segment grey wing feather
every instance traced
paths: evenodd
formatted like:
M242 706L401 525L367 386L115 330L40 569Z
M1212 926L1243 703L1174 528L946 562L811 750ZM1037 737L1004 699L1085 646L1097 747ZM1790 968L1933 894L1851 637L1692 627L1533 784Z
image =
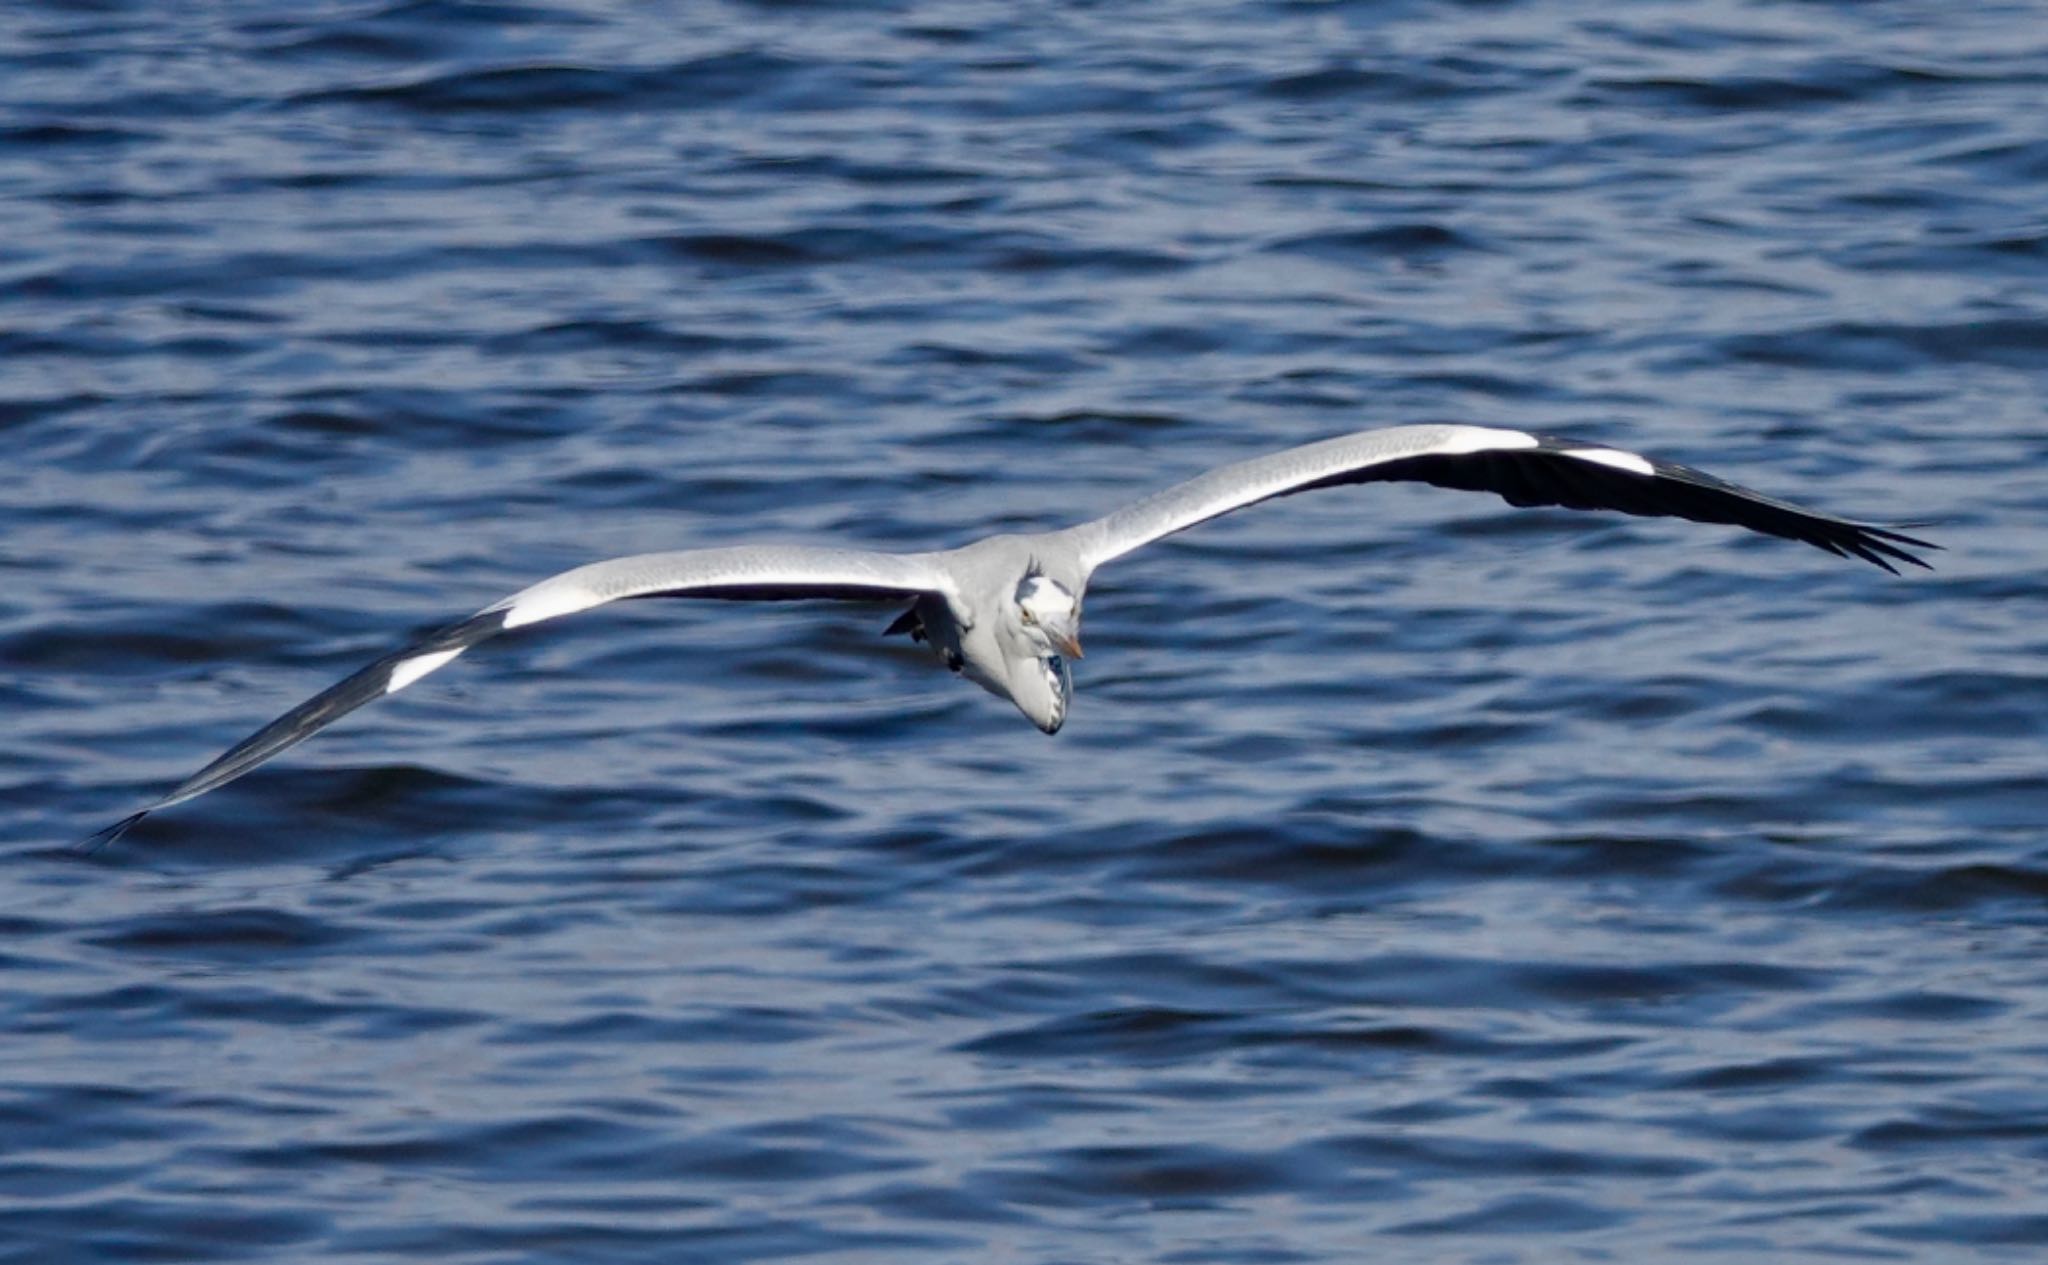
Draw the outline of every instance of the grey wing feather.
M1780 501L1697 470L1582 441L1476 426L1418 425L1359 432L1222 467L1068 531L1090 571L1145 544L1229 512L1281 496L1337 485L1382 481L1417 481L1457 489L1494 492L1515 505L1596 509L1734 525L1863 559L1891 571L1893 560L1924 567L1928 564L1904 547L1939 548L1891 527L1833 517Z
M952 594L948 578L924 556L822 548L749 546L638 555L590 564L547 579L383 657L277 718L213 760L156 802L90 837L80 845L88 850L111 842L150 813L193 798L240 776L366 704L405 687L446 664L471 647L502 632L625 599L663 597L787 600L823 598L878 600Z

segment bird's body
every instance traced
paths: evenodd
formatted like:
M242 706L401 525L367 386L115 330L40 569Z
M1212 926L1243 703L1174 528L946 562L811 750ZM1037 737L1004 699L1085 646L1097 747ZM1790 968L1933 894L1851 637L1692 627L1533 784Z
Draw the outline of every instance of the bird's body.
M925 639L942 663L1000 698L1011 700L1025 716L1047 734L1056 733L1065 721L1072 690L1066 656L1078 656L1079 601L1087 580L1072 545L1061 533L991 536L962 548L931 556L933 568L960 579L957 597L922 597L913 609ZM1045 629L1066 628L1064 645L1048 640ZM995 612L995 617L975 617L972 612Z
M802 546L757 545L646 554L594 563L548 578L365 667L249 736L153 804L93 836L92 846L112 840L148 814L230 781L369 701L405 688L494 635L629 598L684 597L747 600L837 599L894 602L905 609L888 631L909 633L928 645L943 665L1013 704L1042 731L1055 734L1068 718L1073 693L1068 659L1080 656L1079 625L1087 584L1098 567L1163 536L1273 497L1348 483L1411 481L1496 493L1514 505L1547 505L1724 523L1804 542L1892 570L1894 561L1926 566L1904 546L1935 548L1893 528L1817 514L1690 469L1598 445L1497 428L1437 425L1392 427L1343 436L1218 468L1099 518L1056 532L991 536L953 550L908 554Z

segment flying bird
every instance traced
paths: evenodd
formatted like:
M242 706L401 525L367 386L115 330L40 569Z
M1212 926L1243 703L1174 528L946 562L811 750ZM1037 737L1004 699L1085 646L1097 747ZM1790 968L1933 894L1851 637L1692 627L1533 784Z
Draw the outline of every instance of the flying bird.
M650 553L597 562L555 575L383 657L255 731L150 805L88 838L87 848L111 842L148 815L228 783L368 703L408 687L491 637L625 599L662 597L768 601L823 599L903 603L905 609L886 631L923 642L947 668L1011 703L1046 735L1062 728L1074 696L1069 661L1081 657L1082 600L1095 569L1153 541L1238 509L1282 496L1339 485L1407 481L1496 494L1512 505L1599 509L1738 526L1861 559L1896 574L1895 562L1927 567L1911 550L1939 547L1887 526L1822 515L1695 470L1602 445L1508 429L1463 425L1408 425L1354 433L1221 467L1094 520L1051 533L994 535L953 550L905 554L827 547L756 545Z

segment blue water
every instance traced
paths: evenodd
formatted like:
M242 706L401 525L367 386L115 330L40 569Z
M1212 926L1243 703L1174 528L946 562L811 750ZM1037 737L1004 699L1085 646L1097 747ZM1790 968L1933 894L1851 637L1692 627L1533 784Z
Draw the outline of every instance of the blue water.
M0 1027L0 1262L1654 1262L2038 1260L2048 1236L2048 109L2048 3L874 5L100 1L0 8ZM1640 448L1849 515L1938 521L1938 571L1903 577L1715 527L1536 511L1427 487L1333 490L1225 520L1106 568L1092 592L1074 716L1054 740L881 631L893 610L647 603L505 640L86 860L60 846L141 805L246 732L401 640L567 566L614 554L772 538L919 549L1078 519L1215 464L1340 432L1419 419L1506 423Z

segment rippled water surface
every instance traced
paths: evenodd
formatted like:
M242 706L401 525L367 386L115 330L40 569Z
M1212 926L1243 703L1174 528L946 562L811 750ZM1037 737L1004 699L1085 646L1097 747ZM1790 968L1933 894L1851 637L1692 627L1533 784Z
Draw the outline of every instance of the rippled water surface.
M0 836L0 1261L1464 1262L2037 1259L2048 1238L2048 581L2048 5L1988 3L796 5L98 0L0 9ZM882 632L888 608L647 604L508 639L89 859L62 846L149 799L266 719L415 632L593 557L768 538L918 549L1079 519L1217 463L1353 429L1419 419L1506 423L1640 448L1850 515L1937 520L1938 570L1897 578L1796 545L1688 524L1533 510L1433 488L1349 488L1260 508L1125 559L1097 577L1074 717L1055 740Z

